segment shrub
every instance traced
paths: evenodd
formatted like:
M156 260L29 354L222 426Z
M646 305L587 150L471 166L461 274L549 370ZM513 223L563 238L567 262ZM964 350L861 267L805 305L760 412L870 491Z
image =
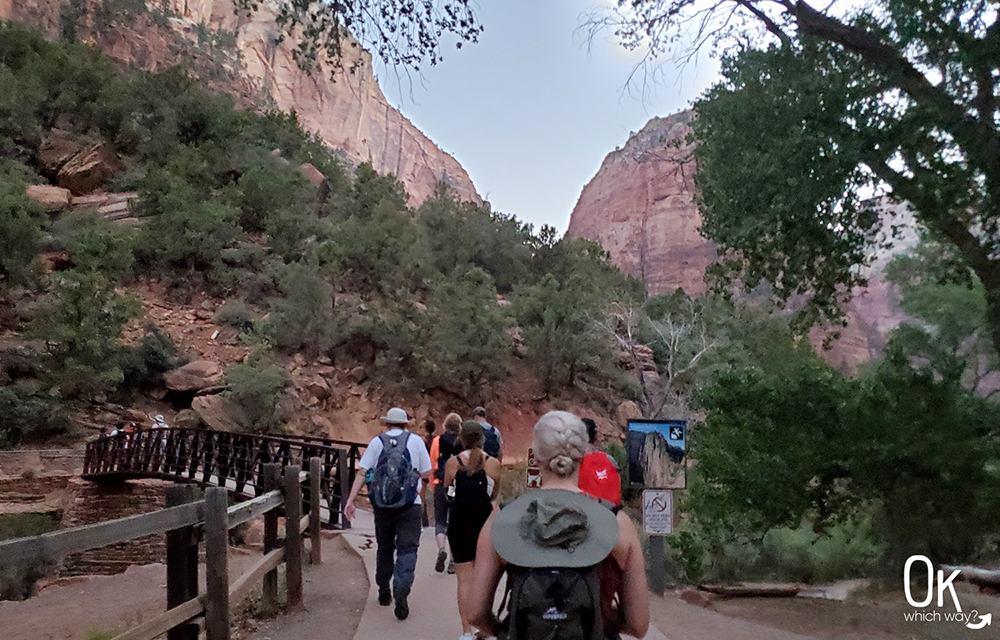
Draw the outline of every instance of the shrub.
M51 231L56 245L66 251L75 269L81 271L100 272L113 282L120 282L128 277L132 271L134 259L135 234L133 229L117 225L96 212L69 212L54 223Z
M249 431L260 433L268 433L280 431L282 422L278 407L280 395L289 382L284 370L274 364L262 355L256 354L245 363L234 364L227 369L225 380L228 388L225 394L241 408L247 421L246 426Z
M272 309L268 325L275 345L286 352L302 351L314 355L325 352L333 343L336 332L334 321L332 286L324 280L316 268L300 264L287 265L279 277L279 287L283 297L272 301Z
M123 381L121 362L123 349L118 343L126 322L140 313L141 307L137 300L117 294L112 284L98 273L82 273L72 270L54 275L48 294L39 305L29 328L30 333L47 343L55 381L64 393L80 393L104 391L115 387Z
M40 441L52 436L66 432L71 424L68 412L61 400L39 390L35 384L16 384L8 386L0 387L0 449L12 448L28 442Z
M153 324L146 327L146 334L138 346L124 350L121 367L123 375L121 390L127 393L153 388L161 384L163 374L178 366L176 346L169 335L161 331Z
M40 250L41 234L39 222L37 218L38 208L24 194L24 185L18 182L8 182L0 174L0 284L7 286L25 284L33 279L36 258Z
M240 300L229 300L219 308L215 315L214 320L216 324L231 326L238 329L242 332L246 332L253 329L255 319L255 315L253 311L247 304Z

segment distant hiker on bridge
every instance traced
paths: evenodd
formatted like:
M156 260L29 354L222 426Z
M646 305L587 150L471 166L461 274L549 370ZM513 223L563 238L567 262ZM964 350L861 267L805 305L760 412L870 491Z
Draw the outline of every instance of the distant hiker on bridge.
M492 511L498 488L501 465L497 459L487 455L483 450L484 428L475 421L462 422L459 441L464 450L447 461L444 483L446 487L454 488L448 527L448 538L452 553L458 585L457 591L459 612L463 629L461 640L476 640L470 620L467 596L472 583L477 542L481 531Z
M541 640L549 638L605 640L624 634L644 638L649 625L649 597L642 549L636 528L629 517L582 493L579 488L579 466L590 446L583 421L567 411L552 411L542 416L534 427L533 450L540 467L542 489L526 493L491 516L478 541L473 586L467 600L473 624L487 637L503 633L506 640ZM496 591L505 571L509 590L505 598L508 613L502 624L492 609Z
M445 432L434 438L431 448L433 496L435 528L435 534L438 550L438 554L435 565L435 571L439 573L444 572L448 558L447 546L448 542L447 536L450 513L450 503L446 493L446 486L444 482L446 466L449 459L462 450L459 437L462 420L458 413L451 413L446 416L444 423ZM453 562L448 564L448 573L454 573Z
M376 579L379 605L386 606L391 604L395 595L395 617L401 621L409 616L407 597L412 589L421 529L422 511L420 496L422 481L430 478L431 464L428 452L421 438L407 430L410 420L402 408L391 408L382 419L386 429L384 433L371 440L358 465L360 469L345 505L344 514L348 520L353 519L356 509L354 504L363 483L367 482L369 498L373 508L377 547L376 562Z
M486 411L484 407L479 406L474 409L473 416L474 420L480 424L484 430L484 443L483 448L486 453L491 456L502 462L502 447L503 443L500 431L486 420Z

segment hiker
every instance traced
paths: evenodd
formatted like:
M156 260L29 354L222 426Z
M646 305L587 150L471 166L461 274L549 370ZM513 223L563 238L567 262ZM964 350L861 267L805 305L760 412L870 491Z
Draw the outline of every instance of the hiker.
M474 410L473 415L474 420L480 424L484 430L484 452L502 462L502 437L499 430L486 421L486 412L485 408L481 406L477 406Z
M509 574L503 634L509 640L539 640L543 638L616 638L621 634L644 638L649 624L649 598L642 550L635 526L623 512L615 513L605 505L580 492L578 485L579 466L588 449L585 424L570 412L552 411L542 416L534 427L533 451L540 465L542 488L525 494L491 516L478 540L473 585L467 601L472 622L484 636L495 636L502 631L500 622L492 609L495 593L505 570Z
M462 420L458 413L449 413L444 420L445 433L435 438L432 447L431 457L433 468L433 474L432 478L435 528L435 536L438 549L438 554L435 565L435 572L442 573L445 569L446 561L448 563L448 574L454 573L454 563L448 561L447 545L448 541L447 536L450 511L450 505L446 492L446 486L444 482L447 462L454 455L462 450L459 437Z
M431 485L425 483L423 487L423 492L421 496L423 504L422 511L422 525L426 527L430 526L430 519L433 515L433 495L428 499L427 493L429 486L432 491L434 489ZM435 438L436 424L433 419L427 418L424 422L423 427L424 433L422 436L426 448L430 451ZM432 478L433 480L434 460L433 454L431 455L432 469Z
M421 438L407 430L410 421L404 409L393 407L382 419L387 431L371 440L358 464L360 469L344 507L344 515L350 521L357 511L354 502L363 483L367 482L369 495L373 508L377 548L376 565L376 582L378 586L378 601L381 606L389 606L395 600L394 614L398 620L405 620L409 614L407 598L413 584L421 527L422 508L420 499L421 483L430 477L431 465L429 455Z
M464 450L447 461L444 486L454 489L448 525L448 535L457 581L457 598L463 633L459 640L474 640L476 636L471 625L466 598L472 581L477 542L483 526L491 514L499 485L500 464L497 459L489 456L483 451L484 428L474 420L462 423L459 440Z
M589 443L588 451L581 462L579 474L579 488L584 492L596 498L606 500L614 505L621 505L621 480L617 464L611 456L596 446L597 426L593 419L583 418L582 421L586 427Z

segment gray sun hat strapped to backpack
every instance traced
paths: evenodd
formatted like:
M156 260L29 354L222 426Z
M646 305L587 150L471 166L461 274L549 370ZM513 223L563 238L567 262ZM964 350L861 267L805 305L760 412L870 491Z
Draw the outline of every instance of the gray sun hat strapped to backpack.
M600 601L601 564L609 555L619 539L619 529L616 517L608 507L585 495L565 490L540 490L522 496L502 509L494 518L491 534L495 550L508 565L508 586L501 609L508 608L500 637L506 640L604 640L604 631Z

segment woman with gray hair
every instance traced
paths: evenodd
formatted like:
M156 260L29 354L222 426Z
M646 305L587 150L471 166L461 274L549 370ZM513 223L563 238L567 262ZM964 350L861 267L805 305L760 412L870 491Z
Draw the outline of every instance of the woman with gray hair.
M616 513L581 492L578 486L579 465L590 445L584 423L570 412L552 411L542 416L534 426L533 450L540 465L542 488L525 494L491 516L479 537L472 588L467 601L472 622L485 636L495 636L503 629L492 607L496 590L506 570L510 587L506 636L515 640L532 640L536 637L573 637L616 638L620 633L643 638L649 626L649 597L642 549L635 525L623 512ZM545 594L559 593L559 597L550 601ZM553 586L552 581L565 581Z

